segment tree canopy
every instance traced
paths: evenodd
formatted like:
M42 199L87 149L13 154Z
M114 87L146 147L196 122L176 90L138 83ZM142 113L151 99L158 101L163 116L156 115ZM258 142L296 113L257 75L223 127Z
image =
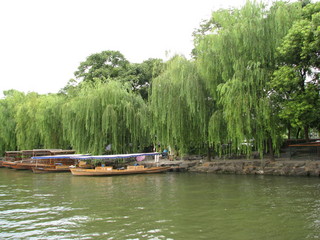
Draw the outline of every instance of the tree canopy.
M278 1L269 6L265 4L248 1L243 7L214 11L209 19L201 23L199 28L194 33L193 59L189 59L178 55L165 62L160 59L149 59L141 63L131 63L118 51L107 50L88 56L85 61L81 62L74 76L58 94L41 95L36 93L25 94L14 90L7 91L4 98L0 100L0 151L33 148L73 148L82 153L87 152L95 154L105 153L111 147L111 152L118 153L140 151L151 145L162 148L170 147L180 154L187 153L205 153L208 147L221 154L227 149L231 153L248 155L253 151L258 151L261 156L266 153L273 155L274 150L279 150L283 137L293 129L298 133L303 128L307 139L310 128L320 130L320 107L319 64L320 4L303 1L291 3Z
M104 51L90 55L85 61L80 63L80 65L75 73L76 80L71 79L66 87L61 91L64 92L73 91L78 82L106 82L113 80L121 82L122 84L130 86L133 91L141 95L143 99L147 100L149 89L152 79L158 76L162 72L163 63L161 59L153 59L151 58L140 63L131 63L118 51L108 51Z
M170 147L184 153L188 152L188 150L197 149L201 149L207 141L208 104L207 94L202 80L197 71L195 64L180 56L176 56L167 63L164 72L159 76L153 80L152 92L150 102L150 109L153 114L152 123L152 127L156 145L160 144L164 148Z
M106 146L112 143L112 151L125 153L139 150L148 144L148 122L149 116L147 106L141 97L135 94L124 87L118 82L112 80L107 83L101 83L97 82L93 84L85 84L80 91L79 95L73 98L63 106L62 122L64 134L74 148L81 152L86 152L102 154L106 151Z
M126 70L127 66L130 62L118 51L112 51L103 51L100 53L96 53L91 55L87 57L86 61L80 63L78 70L74 73L76 78L82 81L87 82L95 82L96 80L100 81L105 82L109 79L117 78L123 74Z
M264 151L266 142L272 140L274 147L279 147L279 130L277 122L277 117L273 115L268 93L268 83L277 65L275 57L276 49L294 21L299 18L299 4L286 4L282 2L277 2L269 10L262 4L248 2L242 9L221 10L213 13L211 22L212 26L211 33L200 37L196 42L196 59L201 73L211 94L217 105L210 120L210 140L217 144L232 142L232 147L236 150L243 144L250 140L254 140L256 147L261 153ZM220 126L227 126L222 136Z
M18 148L17 144L16 127L16 119L15 115L17 107L22 103L24 98L24 94L18 91L14 90L9 90L4 92L5 99L0 99L0 154L7 150L17 150Z
M318 110L320 106L320 98L319 94L320 90L319 80L320 60L319 54L320 38L320 3L306 5L302 10L302 18L295 22L284 38L281 44L277 49L279 62L278 69L274 72L274 76L271 82L271 86L273 90L274 103L279 105L279 117L291 127L298 127L305 130L305 138L308 139L309 128L319 128L320 122L320 114Z

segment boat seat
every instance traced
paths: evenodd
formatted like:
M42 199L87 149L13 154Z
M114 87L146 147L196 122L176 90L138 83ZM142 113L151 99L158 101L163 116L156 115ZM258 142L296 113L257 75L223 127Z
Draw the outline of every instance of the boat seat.
M127 166L127 169L130 170L144 169L144 166L143 165L139 165L137 166Z
M96 167L95 169L99 171L112 171L113 168L110 166L106 166L108 167Z

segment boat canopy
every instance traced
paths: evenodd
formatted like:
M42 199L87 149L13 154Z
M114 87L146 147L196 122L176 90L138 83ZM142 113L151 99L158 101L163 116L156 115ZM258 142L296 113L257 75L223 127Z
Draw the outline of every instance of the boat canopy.
M86 161L91 160L96 160L119 159L130 158L142 156L153 156L160 155L162 154L157 152L154 152L150 153L140 153L124 154L106 155L87 156L77 156L71 157L74 159Z
M31 159L76 159L77 157L88 156L91 154L69 154L67 155L57 155L41 156L31 157Z

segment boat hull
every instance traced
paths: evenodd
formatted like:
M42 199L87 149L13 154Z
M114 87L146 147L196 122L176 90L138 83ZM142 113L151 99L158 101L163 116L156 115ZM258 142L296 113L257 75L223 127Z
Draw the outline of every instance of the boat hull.
M44 164L28 163L16 163L16 164L11 166L11 168L18 170L32 170L32 168L37 167L49 167L52 165Z
M24 164L18 163L16 164L11 166L11 168L18 170L31 170L31 166Z
M136 169L126 169L122 170L114 169L110 170L96 169L88 169L74 168L70 168L72 174L76 176L109 176L126 175L139 174L143 174L160 173L168 171L171 167L150 167L152 168Z
M58 167L32 167L33 174L34 173L51 173L66 172L70 172L70 170L69 166L60 166Z
M11 168L13 168L14 165L16 165L16 162L6 161L2 161L2 167Z

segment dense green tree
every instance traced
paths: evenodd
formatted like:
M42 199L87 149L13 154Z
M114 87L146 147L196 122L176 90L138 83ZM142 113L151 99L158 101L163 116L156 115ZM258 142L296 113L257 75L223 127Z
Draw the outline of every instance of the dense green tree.
M63 88L59 90L59 94L64 95L70 98L74 97L75 96L76 96L79 91L80 85L79 87L79 83L78 81L74 79L70 79L67 83Z
M68 140L75 149L80 152L87 152L95 154L103 154L107 145L112 144L112 151L115 153L123 153L137 151L150 144L150 136L148 128L149 124L149 112L145 103L139 95L134 94L131 90L126 88L119 82L110 80L106 83L97 82L84 84L77 96L69 100L63 107L63 112L62 117L64 133Z
M207 146L214 145L216 150L222 150L223 145L233 152L251 152L248 142L252 140L256 149L262 154L269 148L270 154L280 146L281 137L286 127L303 128L308 132L308 128L319 127L320 90L319 85L320 3L311 4L306 0L293 3L275 2L270 6L250 1L241 9L226 9L213 12L211 18L203 23L194 34L195 47L193 51L194 59L188 60L181 56L176 56L166 63L159 59L149 59L141 63L130 63L119 51L106 51L90 55L79 67L74 76L60 94L41 95L34 93L24 94L17 91L9 91L5 93L5 98L0 100L0 151L39 148L66 148L71 146L79 152L104 153L107 145L112 144L112 151L119 153L139 151L152 143L175 149L182 153L201 151Z
M66 148L70 146L65 140L61 121L61 108L63 105L65 100L65 96L56 94L42 95L35 93L30 93L26 94L13 90L5 91L5 98L0 100L0 147L2 155L4 151L17 150L40 148Z
M69 149L70 145L63 133L62 116L64 110L63 106L66 100L66 96L58 94L51 94L47 95L41 95L39 98L39 103L36 110L34 110L36 113L34 121L37 123L37 128L39 132L41 139L41 144L44 148L53 149Z
M120 81L124 83L128 83L130 84L133 91L140 94L143 99L147 100L148 98L148 92L149 92L152 81L152 79L156 78L162 71L164 63L161 59L153 59L151 58L141 63L132 63L128 65L126 70L122 75L117 78Z
M110 51L103 51L100 53L96 53L91 55L87 57L86 61L80 63L80 65L75 73L75 77L81 81L88 82L94 82L97 80L105 83L108 79L112 79L117 78L123 74L126 70L127 66L129 65L129 61L118 51L114 51L108 50Z
M151 85L152 79L159 75L163 66L163 63L161 59L153 59L151 58L141 63L131 63L125 59L125 57L118 51L108 51L104 51L100 53L93 54L87 57L86 61L82 62L75 73L75 79L71 79L65 87L59 92L70 95L75 95L81 87L81 83L86 82L107 82L111 80L115 80L120 82L124 85L130 86L133 91L141 95L143 99L148 100L148 93Z
M223 143L232 142L232 148L236 150L247 141L254 139L255 146L262 154L267 143L276 148L280 145L279 139L280 131L277 117L273 112L268 93L268 83L276 66L275 52L291 25L300 15L301 3L289 4L280 1L275 3L268 9L262 4L248 2L242 9L220 10L212 14L211 27L211 33L201 34L195 42L196 46L195 54L199 69L216 104L209 125L209 139L218 146ZM226 126L222 133L220 126ZM248 153L252 150L248 148Z
M171 147L183 154L195 149L203 149L207 142L208 103L207 94L203 82L198 73L195 64L180 56L176 56L166 64L166 68L163 73L153 80L152 91L150 102L151 110L153 114L152 124L153 134L155 137L155 144L161 144L162 147Z
M37 109L39 108L40 100L40 95L34 92L31 92L26 95L23 102L18 105L16 113L15 115L16 125L15 133L16 131L17 143L18 149L22 150L31 149L38 149L43 147L41 139L39 124L36 120Z
M279 66L278 70L274 73L274 77L271 83L274 104L278 106L280 118L290 127L297 127L305 130L305 138L308 139L309 128L320 128L320 113L318 109L320 108L320 90L319 79L320 59L319 55L320 51L320 2L312 4L307 4L302 11L302 19L295 22L283 40L282 44L278 49Z
M14 90L4 91L4 98L0 100L0 155L2 156L6 150L17 150L18 148L17 144L16 129L16 120L15 116L16 114L17 108L23 101L25 96L24 93Z

